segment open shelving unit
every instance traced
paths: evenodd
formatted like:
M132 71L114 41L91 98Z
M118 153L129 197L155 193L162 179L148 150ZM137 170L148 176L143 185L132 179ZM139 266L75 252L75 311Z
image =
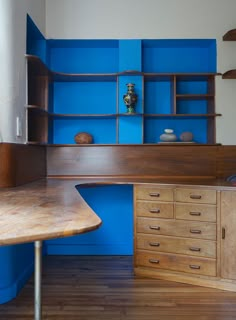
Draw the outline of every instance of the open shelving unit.
M93 135L95 145L140 144L156 144L165 128L173 128L178 137L183 131L192 131L197 144L215 144L215 118L221 115L215 112L215 77L220 74L214 71L214 66L211 61L209 51L215 53L214 42L187 40L69 40L49 40L48 47L48 60L46 64L38 57L30 54L26 55L28 70L28 103L27 107L28 121L28 143L32 143L56 145L73 145L75 135L79 132L87 132ZM126 114L126 108L123 102L123 96L126 92L126 85L129 81L135 83L135 90L138 95L138 101L135 114ZM177 60L183 56L185 60L182 69L173 61L177 53ZM199 60L199 69L195 70L191 63L195 58ZM193 50L197 50L192 57L188 56ZM208 57L209 61L205 62L204 58ZM129 67L126 71L120 68ZM164 59L168 51L168 59Z

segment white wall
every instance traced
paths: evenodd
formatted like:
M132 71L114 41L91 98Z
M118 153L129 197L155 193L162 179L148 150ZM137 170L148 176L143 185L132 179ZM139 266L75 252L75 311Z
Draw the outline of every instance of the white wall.
M26 15L28 12L38 26L41 31L45 34L45 0L0 0L0 53L1 69L0 92L0 142L14 142L21 143L26 141L25 131L26 113L25 109L26 99L26 75L25 60L24 56L26 52ZM16 137L16 117L19 117L22 123L22 137Z
M217 40L218 58L217 57L218 72L224 72L229 69L236 68L236 42L223 42L222 37L226 31L236 28L236 0L230 0L140 0L46 0L46 35L48 38L89 39L98 38L102 39L121 38L159 38L163 39L168 38L213 38ZM236 144L236 80L222 80L220 76L217 80L216 111L224 116L217 119L217 142L224 144Z

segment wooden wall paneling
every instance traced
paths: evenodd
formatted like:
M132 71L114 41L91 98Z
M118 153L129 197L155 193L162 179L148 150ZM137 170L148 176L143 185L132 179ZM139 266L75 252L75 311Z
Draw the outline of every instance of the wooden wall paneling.
M220 178L225 178L233 174L236 174L236 146L228 145L230 146L220 146L218 147L217 158L217 176Z
M41 146L33 146L20 144L8 143L0 143L0 187L12 187L33 181L41 178L46 176L46 152L45 147Z
M216 146L169 146L165 145L159 146L137 145L95 146L82 146L78 147L68 146L51 146L47 147L47 171L49 176L65 175L88 176L156 176L160 177L171 176L188 176L199 177L204 176L212 178L216 178L217 150Z

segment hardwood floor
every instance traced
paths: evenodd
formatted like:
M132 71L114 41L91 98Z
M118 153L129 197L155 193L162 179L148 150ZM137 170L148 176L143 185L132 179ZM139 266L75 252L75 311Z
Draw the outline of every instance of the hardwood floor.
M231 320L236 319L236 293L159 280L148 279L135 277L132 270L132 257L104 256L49 256L44 259L43 266L43 320L121 320L125 319L130 320ZM15 300L0 306L0 320L26 320L33 319L33 276Z

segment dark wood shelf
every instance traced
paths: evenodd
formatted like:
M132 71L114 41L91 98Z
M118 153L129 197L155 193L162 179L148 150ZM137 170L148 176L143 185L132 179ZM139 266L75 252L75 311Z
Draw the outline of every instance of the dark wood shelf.
M165 146L170 146L168 145L174 146L172 145L179 146L215 146L222 145L218 143L214 144L206 143L207 144L199 143L188 143L176 142L166 143L162 143L156 142L158 143L153 143L133 144L94 144L96 143L90 144L51 144L49 143L45 145L48 147L98 147L102 146L105 147L116 146L124 147L137 146L139 147L156 146L160 147Z
M67 119L76 118L115 118L119 115L115 114L57 114L49 113L49 117L56 118L65 118L63 119L69 118Z
M27 110L30 111L31 111L39 113L48 114L48 111L44 109L39 106L33 105L27 105Z
M223 72L222 78L225 79L236 79L236 69L233 69L228 71L224 73Z
M104 74L68 74L64 73L52 72L52 77L53 81L58 82L116 82L117 80L117 75L116 73Z
M233 30L230 30L224 34L223 39L223 41L236 41L236 29L231 29Z
M205 118L221 116L221 114L217 114L213 113L215 114L144 114L144 117L150 117L167 118L176 118L174 117L193 118L201 117Z
M176 99L191 100L197 100L210 99L214 98L214 95L210 94L177 94L176 97Z

